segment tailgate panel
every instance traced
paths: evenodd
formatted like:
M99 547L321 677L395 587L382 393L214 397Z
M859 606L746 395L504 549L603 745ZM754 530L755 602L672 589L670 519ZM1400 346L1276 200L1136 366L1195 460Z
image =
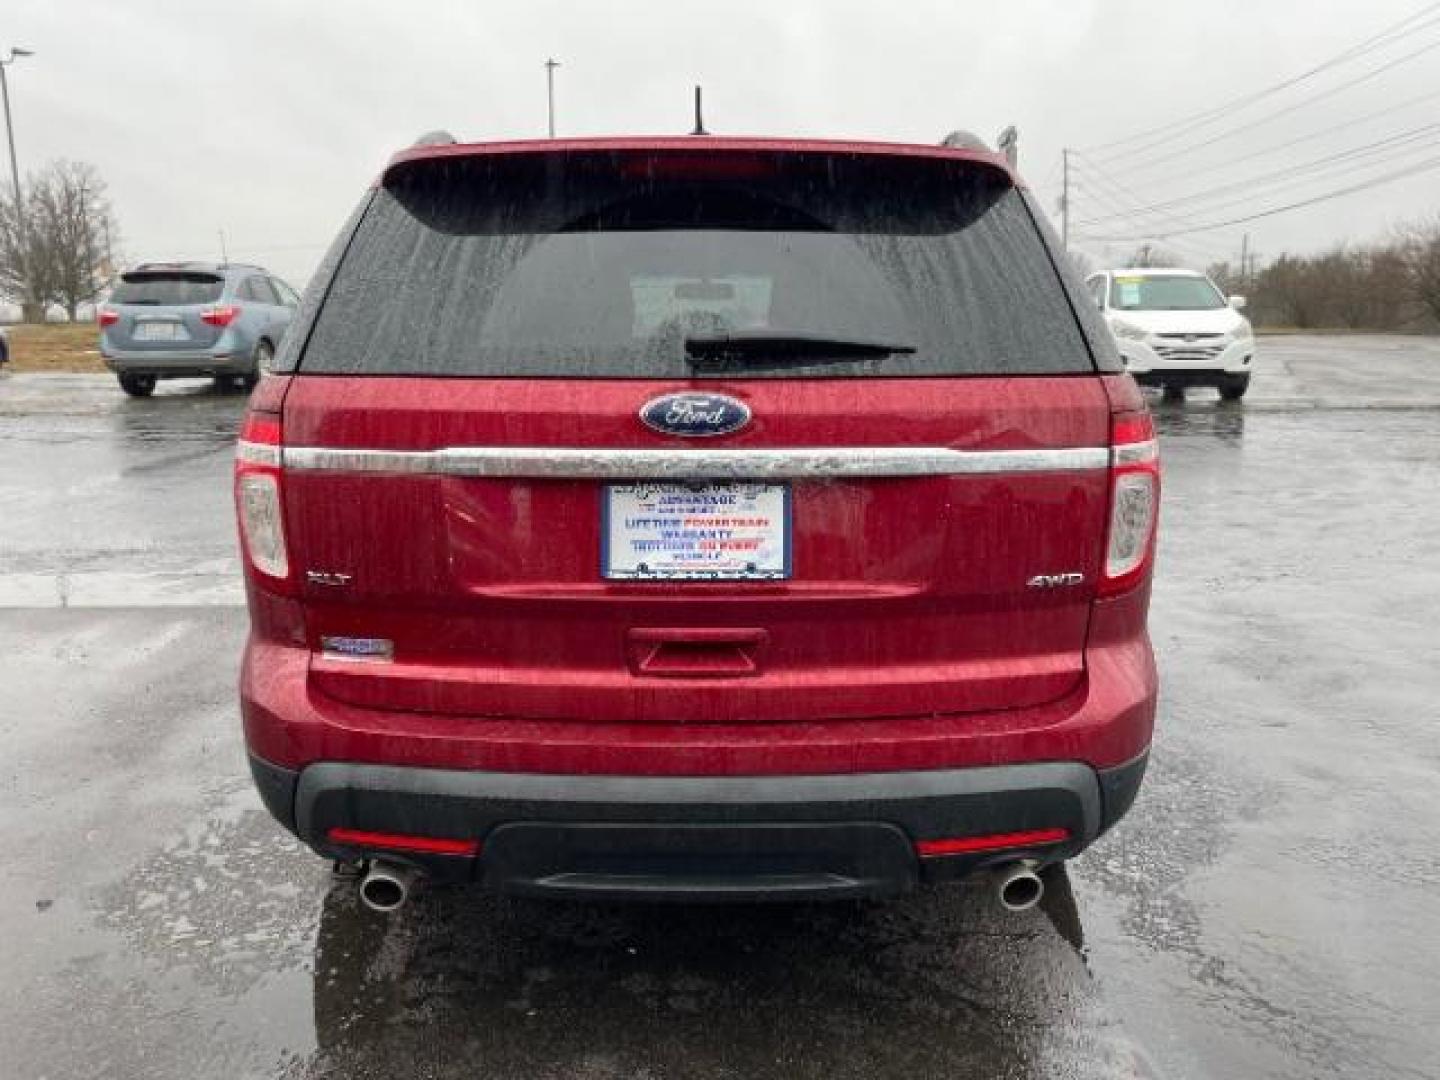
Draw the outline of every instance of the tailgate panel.
M361 706L516 718L663 723L824 720L1022 707L1056 699L1082 677L1084 641L1101 550L1108 476L1104 467L1079 470L904 477L792 479L793 577L786 581L705 583L603 581L600 572L602 480L527 476L507 478L385 472L291 471L286 480L287 528L300 569L352 575L346 586L307 585L309 633L393 639L394 662L362 664L315 655L311 683L321 692ZM422 452L459 447L676 448L939 447L971 451L1098 447L1108 442L1108 407L1098 377L676 382L314 377L296 379L284 405L286 446ZM754 422L736 434L701 441L662 436L639 423L637 409L653 395L692 388L738 396L753 410ZM682 662L637 668L633 645L637 632L647 641L672 633ZM1035 574L1083 573L1082 585L1053 589L1028 587ZM739 658L728 653L727 629L752 642Z

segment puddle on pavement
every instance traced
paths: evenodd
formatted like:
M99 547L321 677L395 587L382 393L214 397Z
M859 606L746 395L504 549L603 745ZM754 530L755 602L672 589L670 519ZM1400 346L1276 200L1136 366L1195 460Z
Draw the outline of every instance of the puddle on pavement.
M103 897L99 921L104 928L119 933L138 955L167 969L185 968L197 979L224 993L239 994L265 973L308 968L316 920L317 881L323 885L323 867L300 843L277 829L267 815L252 805L253 793L237 782L223 809L120 880Z

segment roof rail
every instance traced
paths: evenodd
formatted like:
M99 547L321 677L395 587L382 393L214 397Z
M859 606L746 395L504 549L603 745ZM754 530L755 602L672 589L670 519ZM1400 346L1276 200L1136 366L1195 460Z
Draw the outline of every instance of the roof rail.
M446 130L434 130L423 134L413 143L413 147L419 147L441 145L451 145L457 142L456 138Z
M992 149L982 139L971 132L959 128L948 133L941 141L940 145L949 148L979 150L988 152Z
M1018 129L1012 124L1003 129L996 139L998 151L1004 156L1011 167L1015 168L1018 162Z

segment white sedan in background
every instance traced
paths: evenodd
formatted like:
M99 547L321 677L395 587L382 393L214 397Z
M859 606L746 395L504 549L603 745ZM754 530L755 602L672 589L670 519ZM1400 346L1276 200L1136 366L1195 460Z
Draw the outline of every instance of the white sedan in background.
M1178 268L1125 268L1097 274L1087 279L1087 286L1115 336L1128 371L1142 384L1163 387L1167 393L1182 394L1187 386L1213 386L1225 400L1239 400L1248 390L1255 354L1255 340L1251 324L1238 310L1244 306L1244 296L1226 297L1205 274Z

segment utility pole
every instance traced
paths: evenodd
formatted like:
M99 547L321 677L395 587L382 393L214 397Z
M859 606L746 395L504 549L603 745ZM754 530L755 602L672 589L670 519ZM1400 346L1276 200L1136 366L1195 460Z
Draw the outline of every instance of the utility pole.
M552 58L548 58L544 63L547 75L548 129L548 137L554 139L556 133L555 118L554 72L561 64Z
M22 297L22 317L27 317L32 313L28 310L35 299L30 295L31 283L29 273L29 254L28 228L20 182L9 96L6 69L18 58L34 56L33 52L24 48L12 47L7 58L0 62L0 97L3 101L12 180L12 189L25 285L25 293Z
M1240 257L1240 282L1242 288L1248 288L1248 262L1249 234L1247 232L1242 235L1242 241Z
M1062 236L1062 248L1067 251L1069 247L1070 199L1070 149L1062 149L1062 191L1060 208L1061 212Z

